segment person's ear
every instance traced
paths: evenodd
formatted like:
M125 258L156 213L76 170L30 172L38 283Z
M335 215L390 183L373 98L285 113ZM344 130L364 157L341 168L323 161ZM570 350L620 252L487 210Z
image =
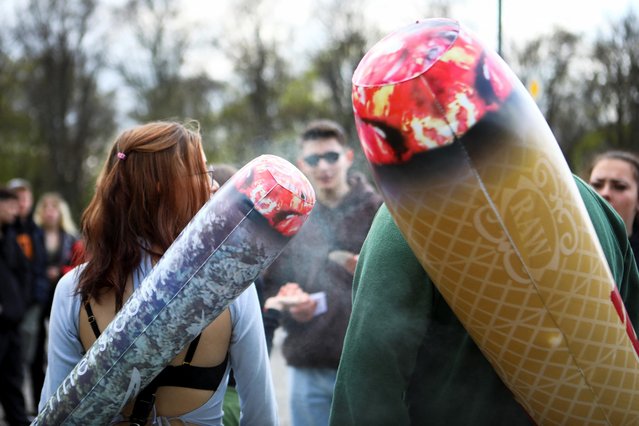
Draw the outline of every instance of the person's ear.
M304 169L305 164L304 160L300 157L298 157L296 161L296 164L299 169Z
M345 156L348 161L349 165L352 164L354 157L354 151L350 148L345 151Z

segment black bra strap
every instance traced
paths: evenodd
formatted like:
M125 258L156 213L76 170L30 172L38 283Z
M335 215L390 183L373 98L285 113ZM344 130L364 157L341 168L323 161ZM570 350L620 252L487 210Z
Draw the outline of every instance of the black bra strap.
M97 339L101 334L95 317L90 304L88 301L84 305L85 309L87 313L89 323ZM201 335L200 333L198 336L196 336L189 346L182 365L190 365L196 350L198 346Z
M99 338L99 337L101 333L98 327L97 322L89 302L87 301L84 305L86 311L88 316L88 320L91 327L95 335L96 339Z
M156 378L144 388L141 391L136 398L129 421L129 426L141 426L146 424L155 402L155 395L159 386L158 380L160 376L156 376ZM200 340L201 334L200 334L190 343L182 365L190 365L191 362Z

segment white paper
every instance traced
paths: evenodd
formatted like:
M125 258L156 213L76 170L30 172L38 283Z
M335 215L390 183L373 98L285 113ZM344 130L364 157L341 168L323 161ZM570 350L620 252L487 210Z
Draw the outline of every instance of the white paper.
M317 302L316 308L313 316L317 316L327 312L327 308L326 293L322 291L323 292L318 292L310 294L309 293L309 297Z

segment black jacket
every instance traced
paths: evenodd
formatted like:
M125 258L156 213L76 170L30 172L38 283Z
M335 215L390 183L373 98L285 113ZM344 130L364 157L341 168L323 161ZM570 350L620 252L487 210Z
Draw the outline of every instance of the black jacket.
M30 214L25 220L17 219L15 223L11 226L18 242L24 241L26 237L28 247L24 247L22 252L27 251L25 254L29 267L32 281L27 303L30 305L34 303L45 304L48 300L50 289L50 285L46 274L47 260L47 256L44 239L44 234L41 228L35 224L33 218Z
M343 342L351 311L352 280L353 276L342 267L328 258L329 252L336 250L345 250L355 253L359 252L382 199L364 179L362 175L356 174L350 177L349 182L351 189L337 207L329 208L318 201L315 206L308 220L264 275L264 293L266 298L276 294L280 287L287 282L297 282L306 293L325 292L328 311L315 317L309 322L299 323L285 313L282 319L282 323L288 334L283 344L283 353L289 366L315 368L337 368L342 350Z
M28 304L29 296L31 292L32 276L27 260L17 244L15 238L15 233L11 227L5 227L2 231L0 238L0 330L5 330L17 327L21 320Z

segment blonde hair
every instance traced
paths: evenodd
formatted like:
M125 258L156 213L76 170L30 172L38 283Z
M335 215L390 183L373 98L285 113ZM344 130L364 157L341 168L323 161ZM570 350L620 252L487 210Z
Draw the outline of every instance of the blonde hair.
M43 214L45 202L49 200L53 201L60 213L60 219L57 225L65 232L74 236L78 236L78 229L72 217L68 204L60 194L56 192L47 192L40 197L35 207L34 214L34 220L37 225L41 227L43 226Z

